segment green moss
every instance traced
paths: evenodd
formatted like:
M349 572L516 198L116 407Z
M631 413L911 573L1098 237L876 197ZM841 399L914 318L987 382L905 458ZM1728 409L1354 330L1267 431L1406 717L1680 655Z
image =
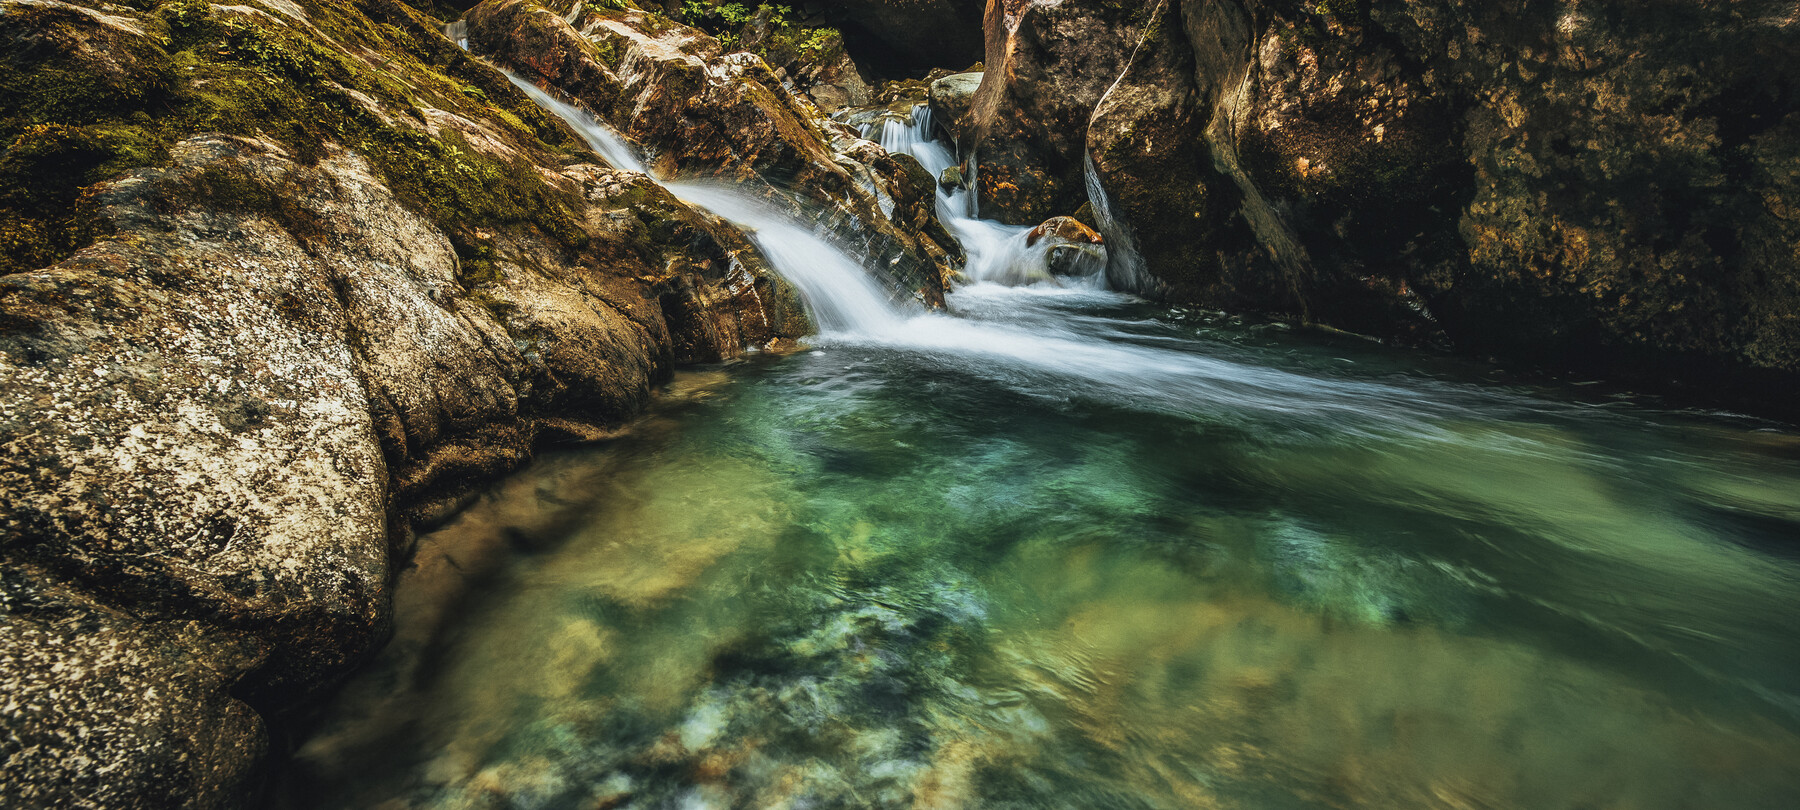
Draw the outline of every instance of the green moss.
M525 164L512 165L474 150L453 132L435 138L392 116L420 118L418 104L458 111L530 146L575 149L564 130L496 74L474 62L436 32L437 23L397 0L302 0L310 22L330 40L270 18L221 11L199 0L177 0L136 18L145 35L105 26L77 10L33 7L6 14L13 40L26 43L0 78L0 241L0 274L47 266L89 243L100 230L80 204L94 185L137 167L163 165L176 140L204 132L267 137L282 143L303 163L317 162L329 144L340 144L363 154L404 204L428 217L460 246L473 245L483 227L533 228L573 249L587 240L573 211L581 204L573 192L551 187ZM214 176L204 182L247 195L249 190ZM381 102L388 118L369 109L351 91ZM381 53L386 63L365 62L350 53Z
M680 15L681 21L711 34L728 50L738 50L750 35L760 16L766 19L765 35L750 50L775 67L786 67L792 72L835 60L843 51L842 35L834 28L802 26L795 21L793 7L776 4L759 4L754 7L738 2L722 3L705 0L685 0Z

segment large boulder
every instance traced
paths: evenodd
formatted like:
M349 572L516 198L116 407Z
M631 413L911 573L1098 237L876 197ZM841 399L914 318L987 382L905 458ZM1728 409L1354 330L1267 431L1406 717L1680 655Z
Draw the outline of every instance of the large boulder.
M928 101L936 126L954 138L969 129L969 118L975 95L982 83L984 74L980 72L965 72L942 77L929 84Z
M1130 61L1148 18L1140 4L1035 0L992 0L986 13L986 72L957 138L977 162L981 215L1017 225L1031 225L1057 215L1071 214L1087 199L1084 165L1088 125L1094 109Z
M1800 190L1791 138L1800 122L1800 20L1784 2L1605 2L1566 7L1523 2L1375 2L1358 6L1191 2L1184 2L1187 38L1197 57L1197 84L1211 89L1214 114L1206 135L1215 162L1244 193L1243 214L1267 249L1314 281L1307 301L1317 315L1356 328L1390 333L1429 323L1466 349L1540 364L1764 386L1800 370L1800 286L1793 247L1800 241L1792 206Z
M898 282L935 303L941 302L945 282L960 261L960 247L928 216L930 198L911 186L919 176L855 132L829 121L816 107L787 92L761 59L749 53L725 53L717 39L645 11L586 8L570 24L560 13L526 0L487 0L467 17L471 47L528 79L574 98L648 154L653 167L662 177L715 178L766 190L774 204L793 200L788 191L797 191L825 216L824 224L896 274ZM897 208L898 201L927 199L912 209Z
M1174 0L1136 5L1129 14L1102 0L995 0L987 18L989 69L971 115L984 213L1022 224L1076 208L1083 152L1093 160L1091 200L1108 242L1116 282L1211 306L1276 313L1412 342L1438 342L1535 365L1632 375L1659 385L1674 379L1774 406L1800 370L1800 291L1794 136L1800 129L1800 22L1787 2L1615 1L1570 5L1452 0L1299 3L1270 0Z
M186 5L166 16L37 2L4 4L5 36L35 44L14 54L7 82L39 91L38 103L0 105L0 134L12 143L0 167L0 202L53 192L5 215L58 238L42 242L50 262L0 276L0 571L0 803L7 806L240 807L255 790L269 728L360 661L384 638L392 574L407 558L413 524L432 524L544 442L599 438L617 431L679 362L715 361L806 330L795 294L771 275L741 235L686 207L642 175L606 169L495 72L472 61L405 5L259 10ZM113 88L98 107L65 93L95 93L94 80ZM83 185L18 187L19 177Z

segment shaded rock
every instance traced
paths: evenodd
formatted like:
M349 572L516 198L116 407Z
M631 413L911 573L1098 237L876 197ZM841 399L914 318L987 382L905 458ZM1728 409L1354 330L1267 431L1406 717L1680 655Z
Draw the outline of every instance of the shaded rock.
M940 187L946 190L966 188L967 182L961 168L954 166L949 166L941 173L937 183Z
M833 111L848 107L859 107L869 105L874 100L874 92L858 67L847 53L839 52L836 57L807 71L802 77L807 94L822 111Z
M835 0L820 5L825 18L840 29L848 46L858 59L872 66L884 76L920 75L933 68L958 68L980 61L983 50L982 22L985 0Z
M1099 225L1098 219L1093 206L1092 202L1085 202L1076 211L1072 216L1075 220L1090 229L1098 231Z
M1221 297L1220 289L1192 290L1190 279L1197 274L1217 279L1225 253L1244 250L1252 244L1235 213L1239 194L1213 168L1206 142L1194 135L1203 128L1211 110L1195 81L1193 54L1180 39L1181 17L1179 3L1160 0L1146 5L1147 23L1131 50L1133 57L1094 108L1086 129L1093 183L1090 196L1103 198L1096 208L1097 227L1110 237L1108 278L1113 288L1143 292L1160 285L1172 285L1171 295L1189 300Z
M1276 313L1415 343L1446 341L1465 350L1545 366L1621 374L1659 385L1674 377L1777 408L1800 365L1800 281L1796 278L1791 136L1799 117L1800 23L1785 2L1542 5L1522 2L1303 4L1249 0L1152 2L1127 13L1098 0L996 2L986 21L990 66L972 113L984 211L1021 224L1073 207L1083 146L1093 158L1095 223L1108 238L1115 285L1161 287L1163 296L1215 307Z
M1017 225L1028 225L1076 208L1087 198L1083 167L1088 125L1094 109L1127 65L1144 29L1145 9L1136 4L1002 0L990 4L985 21L987 70L972 103L965 131L952 133L979 162L977 174L982 215Z

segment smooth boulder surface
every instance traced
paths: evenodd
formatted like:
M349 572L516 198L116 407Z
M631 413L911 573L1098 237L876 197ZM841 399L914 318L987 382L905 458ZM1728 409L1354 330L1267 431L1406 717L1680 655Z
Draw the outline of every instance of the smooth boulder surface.
M684 206L643 176L600 168L576 139L406 6L372 4L379 26L355 9L296 5L281 12L189 5L166 15L6 3L8 35L33 41L6 80L35 87L34 105L0 107L0 130L16 144L0 167L9 185L22 175L80 183L77 207L0 210L34 232L74 234L52 263L0 276L0 603L0 800L6 806L238 807L257 793L269 729L367 656L385 636L392 578L411 550L412 526L433 524L545 442L606 438L636 413L677 363L719 360L808 329L795 292L773 277L742 235ZM131 104L151 105L160 118L134 117Z
M936 126L953 138L968 130L968 120L975 96L983 80L984 72L966 72L943 77L929 84L928 101Z

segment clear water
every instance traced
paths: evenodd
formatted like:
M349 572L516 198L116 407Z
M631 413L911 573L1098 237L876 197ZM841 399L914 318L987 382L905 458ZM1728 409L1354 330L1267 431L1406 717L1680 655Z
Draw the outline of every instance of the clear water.
M338 698L294 762L277 803L291 807L418 808L1793 808L1800 800L1800 434L1743 419L1655 411L1587 389L1527 390L1458 363L1153 307L1106 293L978 286L952 296L957 315L912 315L904 325L824 336L812 350L682 377L654 415L622 440L544 458L432 538L398 589L397 641Z

